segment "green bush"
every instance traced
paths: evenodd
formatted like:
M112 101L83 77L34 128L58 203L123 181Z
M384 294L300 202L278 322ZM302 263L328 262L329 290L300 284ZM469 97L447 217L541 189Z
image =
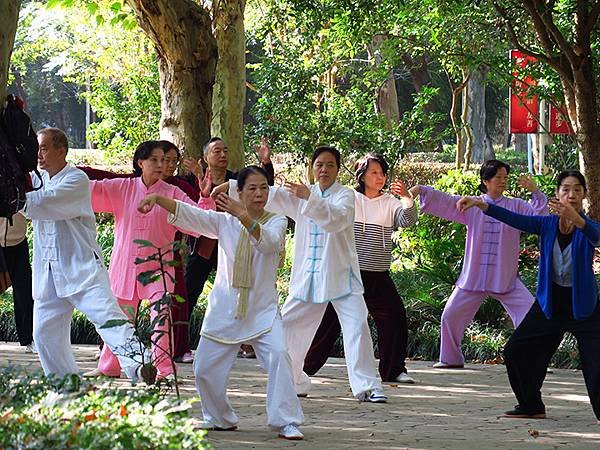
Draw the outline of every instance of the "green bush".
M99 389L89 382L83 381L76 375L69 375L63 379L47 378L40 374L27 374L22 369L4 368L0 373L0 449L39 449L60 448L83 449L197 449L210 447L205 440L205 432L194 429L194 421L189 417L190 403L177 403L156 388L147 388L140 390L128 390L111 387Z

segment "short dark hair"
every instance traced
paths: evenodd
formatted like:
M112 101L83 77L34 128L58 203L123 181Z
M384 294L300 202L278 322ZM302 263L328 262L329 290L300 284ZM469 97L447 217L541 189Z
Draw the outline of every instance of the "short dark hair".
M336 161L338 171L341 165L341 156L339 150L334 147L330 146L318 146L314 151L311 158L311 167L317 158L323 153L327 152L331 153L334 157Z
M268 183L268 175L266 171L262 168L253 164L242 169L238 172L237 179L237 186L239 191L243 190L247 179L251 174L255 174L264 176Z
M133 158L133 169L136 176L142 176L142 169L138 166L138 161L148 159L152 153L154 149L158 148L164 151L161 146L160 141L154 140L148 140L150 141L145 141L138 145L135 151Z
M51 127L41 129L37 133L38 135L45 134L49 134L54 148L59 149L61 148L68 152L68 140L67 136L65 132L57 128Z
M579 170L575 170L565 170L559 173L557 180L557 189L559 188L564 180L569 177L573 177L577 178L579 182L583 187L585 192L587 192L586 180L583 174Z
M381 167L383 174L387 176L389 169L389 165L381 154L371 153L367 153L364 157L357 161L355 165L355 179L357 183L357 187L355 189L359 192L364 194L365 190L365 185L364 180L361 179L367 170L370 163L374 162L378 163Z
M487 193L487 188L483 182L492 179L497 173L500 168L505 168L508 175L510 172L510 166L503 162L498 160L492 159L493 160L488 160L483 163L480 169L480 181L479 190L484 193Z
M176 145L171 142L167 140L159 140L158 143L159 143L159 147L162 148L165 154L169 151L173 149L176 151L178 160L181 156L181 153L179 149Z
M217 136L213 136L215 137L211 137L208 142L205 143L203 147L203 155L206 156L208 152L210 144L214 143L212 142L222 141L224 142L222 138Z

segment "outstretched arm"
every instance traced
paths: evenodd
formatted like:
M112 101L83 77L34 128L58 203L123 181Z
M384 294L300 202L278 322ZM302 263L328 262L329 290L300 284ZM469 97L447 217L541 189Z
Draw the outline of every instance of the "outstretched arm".
M483 211L485 214L495 218L519 230L531 233L539 234L541 230L541 226L545 216L533 216L518 214L496 205L490 204L476 197L463 197L457 201L456 206L457 210L464 212L472 207L476 207Z
M462 197L452 195L439 191L428 186L419 185L412 187L409 191L414 197L419 196L420 200L420 206L421 212L429 214L448 220L467 225L468 218L464 211L461 211L456 208L456 202Z
M66 176L61 182L54 186L41 190L29 192L26 195L27 199L24 211L25 215L31 219L42 220L66 220L81 216L84 207L86 203L89 205L89 182L86 176L81 172L77 171Z

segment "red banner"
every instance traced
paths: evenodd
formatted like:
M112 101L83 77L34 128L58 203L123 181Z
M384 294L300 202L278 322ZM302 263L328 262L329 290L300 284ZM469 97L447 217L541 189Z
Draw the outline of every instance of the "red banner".
M536 133L538 130L538 122L539 106L537 96L526 97L530 86L536 86L537 81L529 76L519 77L519 71L512 72L515 78L512 84L510 98L509 121L510 127L509 132L514 134L519 133ZM517 50L510 50L510 56L511 60L518 69L525 68L528 64L537 62L535 58L524 54Z
M568 116L564 107L558 108L551 104L550 107L550 121L549 132L552 134L574 134L574 131L571 126Z

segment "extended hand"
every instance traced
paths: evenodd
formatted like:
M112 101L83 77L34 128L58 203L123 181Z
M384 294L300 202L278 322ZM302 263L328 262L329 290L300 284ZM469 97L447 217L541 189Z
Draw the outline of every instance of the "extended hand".
M548 204L550 210L556 213L559 217L563 217L568 220L572 222L576 225L581 224L581 222L585 222L578 212L574 209L571 205L562 203L556 199L551 199Z
M145 214L149 213L153 208L157 201L157 197L156 194L151 194L142 199L139 204L137 209L140 213Z
M229 189L229 182L225 182L215 187L211 192L210 196L216 201L218 194L223 193L227 193Z
M196 161L196 160L189 158L185 158L183 162L184 167L190 172L196 176L199 180L202 179L203 175L203 170L201 164L201 160Z
M245 206L240 202L232 199L225 193L221 192L216 195L215 201L217 206L219 210L226 212L238 218L243 215L247 213Z
M530 192L534 192L534 191L538 190L538 186L530 175L522 174L517 180L518 186L522 188L524 188Z
M416 198L418 195L419 197L420 189L420 185L415 185L409 189L409 192L413 198Z
M201 195L202 197L207 198L211 196L212 181L210 168L207 168L206 172L203 178L198 177L199 189L200 187Z
M390 190L392 194L398 197L405 197L412 198L403 181L399 180L393 182L390 187Z
M301 183L294 183L286 181L284 185L285 188L289 194L301 199L308 200L311 192L309 188L305 184Z
M255 145L254 147L255 151L259 157L262 164L267 164L271 162L270 155L271 151L268 145L266 136L262 136L260 145Z
M474 206L486 211L488 206L486 202L484 202L479 199L475 197L464 196L456 202L456 207L459 212L464 212Z

